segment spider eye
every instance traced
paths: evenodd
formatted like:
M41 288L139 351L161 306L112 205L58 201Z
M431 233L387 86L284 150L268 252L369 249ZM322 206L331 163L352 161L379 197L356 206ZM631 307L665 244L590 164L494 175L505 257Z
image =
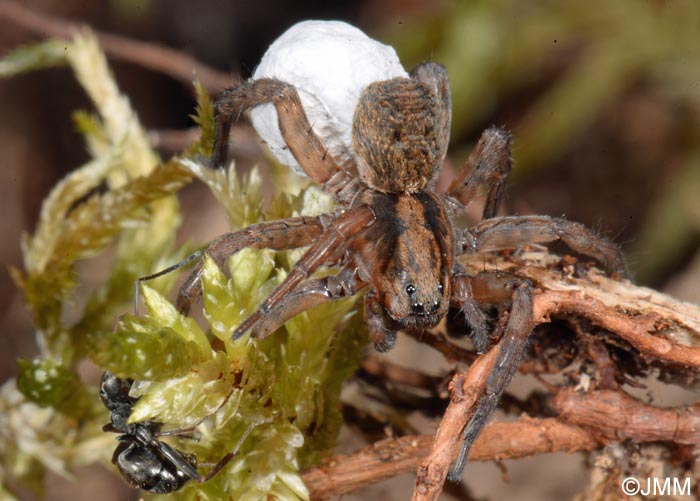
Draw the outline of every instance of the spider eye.
M444 288L442 284L438 284L438 287L437 288L439 293L442 294L444 290Z
M405 288L405 290L408 295L412 295L415 294L416 290L415 286L412 284L408 284Z

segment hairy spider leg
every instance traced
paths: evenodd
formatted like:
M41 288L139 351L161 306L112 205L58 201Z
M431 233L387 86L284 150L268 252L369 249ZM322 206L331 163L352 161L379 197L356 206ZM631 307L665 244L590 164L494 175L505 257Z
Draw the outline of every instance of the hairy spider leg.
M185 266L202 256L202 251L198 250L177 263L155 273L147 276L137 278L134 285L134 315L138 316L139 312L140 296L140 287L141 283L155 279L165 275Z
M455 178L447 191L447 195L457 200L464 206L468 205L487 185L489 186L486 201L483 212L482 219L488 219L494 217L498 210L508 176L512 168L511 145L511 135L503 128L491 127L483 132L476 146L468 158L465 166L460 175Z
M225 262L232 255L244 248L267 248L277 250L284 250L306 246L322 234L324 227L322 217L309 217L301 216L286 219L255 224L234 232L227 233L217 238L209 245L205 251L218 265L221 269L225 269ZM199 261L180 288L177 299L177 308L183 314L188 314L191 307L202 295L201 277L203 272L203 262Z
M219 95L215 102L215 142L212 162L215 168L223 166L226 160L230 130L232 121L239 118L244 111L264 103L272 102L277 110L279 125L282 137L297 161L311 179L323 185L332 193L337 193L351 181L350 176L341 169L314 132L304 110L297 91L291 84L274 79L264 78L256 80L250 80L237 86L226 89Z
M529 335L534 327L533 310L533 291L530 283L513 275L501 273L483 272L472 279L472 288L477 299L481 302L501 303L510 296L511 308L503 337L500 341L496 360L487 377L484 392L475 404L473 413L463 432L463 441L458 455L448 475L449 480L457 482L461 479L472 445L483 429L486 423L495 410L502 394L515 374L522 359Z
M274 307L265 314L258 322L255 328L255 336L262 339L273 332L287 321L302 312L325 303L353 296L368 284L361 281L353 269L345 268L340 273L320 278L313 278L303 282Z
M628 275L624 257L619 247L590 231L582 224L548 216L533 215L531 216L515 216L497 217L486 220L471 228L464 231L461 244L462 252L489 252L508 249L515 249L532 243L550 243L560 240L575 252L593 258L599 262L608 270L624 277Z
M256 311L241 324L234 332L232 336L233 341L252 328L254 337L260 337L255 330L256 324L291 293L302 281L306 279L320 266L328 262L331 257L339 259L353 238L362 230L374 221L374 214L367 206L361 205L342 214L335 220L306 252L293 268L284 280L263 302Z
M464 317L470 328L470 337L478 353L483 353L487 351L490 343L488 327L485 313L480 308L474 296L471 285L472 278L457 264L453 267L452 286L452 293L451 302L460 308L460 312Z

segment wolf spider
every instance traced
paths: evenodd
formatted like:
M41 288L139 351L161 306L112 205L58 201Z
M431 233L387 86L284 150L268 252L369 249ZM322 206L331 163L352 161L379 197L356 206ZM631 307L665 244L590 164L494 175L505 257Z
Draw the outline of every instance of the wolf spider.
M510 313L494 370L489 376L485 394L478 402L473 417L464 431L464 445L450 477L459 480L470 446L480 432L516 370L533 324L531 283L516 276L486 272L470 277L454 259L460 254L494 252L535 243L561 241L578 253L595 259L612 272L624 273L625 265L619 248L587 230L583 225L548 216L496 216L506 178L512 166L509 133L497 128L486 129L462 172L443 195L434 191L433 186L447 150L451 119L451 97L445 68L429 61L412 70L410 77L374 82L365 88L356 107L352 129L357 174L341 169L313 131L294 86L269 77L252 81L224 90L215 102L216 126L213 165L220 168L225 162L231 122L245 111L263 103L274 103L284 141L308 176L335 197L338 209L334 213L311 217L304 216L257 224L216 238L205 251L220 265L244 247L282 250L310 246L285 279L231 335L234 340L249 332L256 338L265 337L295 315L316 305L354 295L365 289L364 310L369 336L378 352L392 348L399 330L434 327L452 307L459 308L479 352L489 347L489 334L485 315L479 305L485 303L510 304ZM178 308L185 313L201 295L202 262L198 263L179 291ZM461 230L454 221L484 188L487 194L482 223ZM340 273L320 278L311 276L320 266L337 266Z

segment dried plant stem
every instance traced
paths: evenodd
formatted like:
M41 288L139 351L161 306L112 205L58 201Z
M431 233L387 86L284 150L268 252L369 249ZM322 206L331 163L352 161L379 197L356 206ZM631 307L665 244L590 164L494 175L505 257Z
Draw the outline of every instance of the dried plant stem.
M668 363L680 364L700 368L700 348L683 345L678 342L662 337L654 336L655 332L660 331L668 320L663 317L660 312L652 311L642 314L631 316L619 312L593 297L587 296L583 291L548 291L536 297L534 303L534 313L537 323L546 322L551 315L577 315L588 319L595 324L612 332L629 343L647 357Z
M700 405L676 408L661 408L639 402L625 392L612 390L590 391L582 394L567 387L556 394L553 403L560 419L568 423L593 430L598 438L605 441L621 441L629 439L637 443L660 441L671 441L677 444L696 446L700 441Z
M630 440L636 443L671 441L679 444L696 445L700 439L700 405L674 409L665 409L641 403L623 392L610 390L580 393L567 388L558 392L553 404L560 414L558 418L537 419L523 416L514 422L501 422L487 425L473 447L470 459L476 461L505 460L552 452L573 452L594 450L614 441ZM359 488L415 469L435 456L431 449L439 440L440 430L436 436L416 435L385 439L351 454L336 455L319 465L304 472L303 477L313 499L323 499L353 491ZM426 484L427 477L422 477L421 492L414 493L414 499L436 499L442 489L442 483ZM458 428L463 425L451 417L449 422L441 427L442 434L449 434L451 427ZM468 376L457 376L455 380L463 384L468 381ZM448 464L453 458L448 454L446 458Z
M626 342L648 360L700 369L699 329L700 308L625 281L612 280L592 272L585 279L566 276L546 263L548 254L532 254L535 265L499 260L485 265L481 258L470 270L474 275L485 268L513 271L532 280L538 289L534 300L533 313L536 323L545 323L554 318L584 318ZM552 408L559 416L555 418L534 418L523 415L515 422L492 423L486 426L471 450L470 461L505 460L558 451L572 452L596 450L611 442L627 440L637 444L652 442L672 442L680 446L694 446L700 439L700 405L666 409L643 403L610 384L602 389L582 392L569 388L549 388L552 393ZM478 357L464 373L455 375L450 385L451 399L435 436L415 435L386 439L351 454L337 455L304 472L303 477L313 499L327 499L406 472L418 470L413 500L435 500L440 495L449 468L459 447L463 430L471 415L475 401L483 391L487 375L496 358L498 344L484 355ZM475 360L473 353L454 346L440 334L415 331L408 334L441 352L449 359L462 362ZM371 367L370 372L377 374L388 371L403 384L424 388L427 380L392 367Z
M101 32L95 32L101 47L111 58L135 64L151 70L163 73L179 81L188 88L192 89L192 80L195 75L210 93L217 93L223 89L234 84L237 79L231 74L219 71L182 52L159 45ZM38 12L21 4L5 0L0 2L0 18L11 24L45 37L66 38L70 37L80 28L80 24Z

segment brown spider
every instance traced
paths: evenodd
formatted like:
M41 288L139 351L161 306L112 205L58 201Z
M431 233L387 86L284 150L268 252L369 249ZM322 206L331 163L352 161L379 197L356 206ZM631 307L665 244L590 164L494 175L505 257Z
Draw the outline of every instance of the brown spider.
M253 337L265 337L295 315L314 306L365 291L364 310L370 338L378 352L393 347L398 330L435 327L451 306L460 309L478 351L489 348L488 327L479 303L510 303L510 312L496 364L464 434L464 445L449 478L459 480L468 452L516 370L533 325L531 283L516 276L486 272L470 278L455 261L455 255L515 249L528 244L562 241L576 252L594 258L611 271L625 274L625 265L619 248L585 229L581 224L544 216L495 217L506 178L511 169L510 134L499 128L485 130L463 173L454 180L445 195L434 192L432 187L447 150L451 118L451 101L446 69L429 61L416 67L409 77L375 82L365 88L356 107L352 132L358 176L340 168L312 130L295 87L285 82L267 78L252 80L226 90L216 100L216 132L213 163L218 167L224 165L231 122L247 109L272 101L277 111L280 130L289 149L308 176L335 197L338 209L332 214L265 222L216 238L206 250L220 266L228 257L245 247L283 249L310 246L286 278L233 333L233 340L250 331ZM488 187L482 223L460 230L454 221L477 194ZM185 313L201 295L201 261L183 285L178 296L178 308ZM320 266L338 266L338 275L310 278Z

